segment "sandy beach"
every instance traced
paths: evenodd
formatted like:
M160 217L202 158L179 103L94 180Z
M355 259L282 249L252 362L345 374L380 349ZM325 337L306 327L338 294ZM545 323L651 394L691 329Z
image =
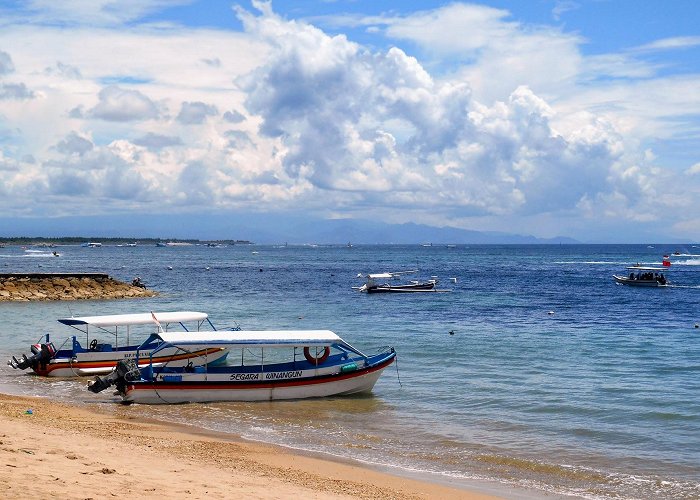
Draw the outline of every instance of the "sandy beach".
M488 499L494 496L391 475L360 466L302 455L280 447L248 442L231 435L203 432L193 428L155 421L142 421L124 416L103 414L94 409L57 403L44 399L0 394L0 413L2 420L0 435L0 495L4 498L109 498L126 496L140 498L281 498L303 497L307 498Z

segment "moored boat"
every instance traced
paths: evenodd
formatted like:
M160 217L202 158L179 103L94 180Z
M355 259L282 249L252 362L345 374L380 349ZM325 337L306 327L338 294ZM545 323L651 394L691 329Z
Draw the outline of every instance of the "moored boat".
M665 267L660 268L656 267L652 267L638 266L628 266L627 270L631 272L626 276L612 275L615 281L620 284L632 286L647 287L657 287L669 285L669 283L663 273L669 268Z
M432 292L436 290L437 279L432 279L425 281L412 280L407 283L392 284L387 280L395 279L405 274L410 274L418 271L409 271L367 274L365 284L356 288L358 291L370 294L375 293L399 293L422 292ZM384 282L378 282L379 279Z
M396 354L393 348L384 348L377 354L367 355L356 349L330 330L305 330L301 331L268 331L200 332L190 335L177 332L160 332L152 335L146 342L162 341L161 350L174 345L186 350L197 344L225 347L231 351L226 365L191 367L173 367L169 364L158 367L152 364L139 368L134 360L120 362L112 373L105 377L98 377L89 387L90 391L98 393L114 384L125 403L165 404L194 402L239 401L265 401L337 396L370 392L384 369L394 361ZM149 358L159 354L157 349L150 352Z
M20 360L13 356L8 362L11 367L22 370L30 368L39 376L65 377L85 376L110 373L119 360L135 358L137 349L141 349L141 355L146 356L157 349L157 354L151 361L156 364L166 363L170 366L199 365L224 361L228 352L225 347L202 344L191 345L186 351L174 346L163 348L160 341L142 342L151 332L139 332L137 326L142 325L151 325L159 331L177 326L183 330L185 335L195 334L207 323L211 329L216 330L206 313L187 311L129 314L65 318L57 320L63 324L74 328L84 335L85 345L81 344L77 336L67 337L57 349L47 333L43 342L38 342L30 347L31 356L23 355ZM141 364L150 363L149 359L142 359Z

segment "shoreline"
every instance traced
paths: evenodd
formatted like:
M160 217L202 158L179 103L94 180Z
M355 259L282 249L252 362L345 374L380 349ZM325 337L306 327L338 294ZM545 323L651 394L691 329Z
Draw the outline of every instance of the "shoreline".
M70 498L108 497L134 493L143 498L169 497L210 498L228 498L232 492L255 498L281 498L302 495L318 498L436 498L482 500L501 498L497 494L443 484L391 473L354 461L244 439L238 436L180 424L116 413L110 414L89 406L77 406L41 398L0 393L0 415L4 423L0 436L0 492L4 498L20 498L28 495L43 498L59 495Z

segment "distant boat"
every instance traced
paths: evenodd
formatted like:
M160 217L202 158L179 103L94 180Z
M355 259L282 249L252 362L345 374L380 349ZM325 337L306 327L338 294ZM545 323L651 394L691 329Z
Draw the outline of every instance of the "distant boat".
M616 283L630 286L645 287L657 287L669 285L669 283L663 273L669 268L665 267L660 268L656 267L632 266L627 268L630 272L628 276L624 276L612 275Z
M86 242L81 244L81 247L97 248L102 247L102 243L98 242Z
M432 292L436 291L435 287L437 283L437 279L432 279L425 281L421 281L413 280L407 283L399 284L391 284L387 282L377 284L377 280L388 280L395 279L405 274L417 273L417 269L411 271L393 272L369 274L366 277L366 283L359 287L355 287L358 291L370 294L377 293L399 293L422 292Z

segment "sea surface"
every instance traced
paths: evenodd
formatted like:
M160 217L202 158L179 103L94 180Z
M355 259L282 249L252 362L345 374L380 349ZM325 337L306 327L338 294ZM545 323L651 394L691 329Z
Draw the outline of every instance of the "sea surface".
M646 245L449 246L445 245L349 246L283 246L239 245L220 248L201 246L157 247L153 246L85 248L70 245L48 250L16 247L0 248L0 272L102 271L129 282L135 275L161 294L158 298L108 301L0 303L0 359L25 352L48 331L57 346L74 331L56 322L59 317L155 311L190 310L207 312L217 328L238 325L245 329L330 329L366 353L390 344L398 351L398 363L385 371L370 396L267 403L228 403L168 406L118 405L108 391L95 395L85 390L86 380L40 378L4 366L0 367L0 391L96 405L119 414L140 415L191 424L252 439L355 460L402 474L420 475L454 485L490 485L509 497L658 498L700 498L700 327L700 246ZM358 274L418 269L411 279L438 277L443 293L366 295L351 288L363 284ZM660 265L663 255L671 253L670 287L647 289L616 285L611 277L633 264Z

